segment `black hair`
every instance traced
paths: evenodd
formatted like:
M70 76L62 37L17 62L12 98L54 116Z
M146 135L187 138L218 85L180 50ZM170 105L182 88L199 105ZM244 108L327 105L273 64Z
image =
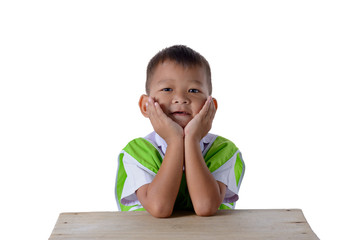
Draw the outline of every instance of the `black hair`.
M211 75L211 71L210 66L208 62L202 55L190 48L186 46L182 45L175 45L164 49L157 53L149 62L147 67L146 78L146 93L149 94L150 79L156 68L159 64L164 62L167 60L173 61L185 67L189 67L200 66L204 68L206 72L207 79L209 90L209 94L211 95L212 90Z

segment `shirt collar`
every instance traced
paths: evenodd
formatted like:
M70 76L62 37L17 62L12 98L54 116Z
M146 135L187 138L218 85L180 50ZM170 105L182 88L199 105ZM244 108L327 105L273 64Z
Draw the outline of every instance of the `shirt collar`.
M159 135L155 132L149 135L151 135L153 136L153 140L154 142L162 152L164 155L165 153L167 148L167 144L165 140ZM201 138L200 144L201 152L205 152L204 151L209 144L215 136L215 135L208 133L202 140Z

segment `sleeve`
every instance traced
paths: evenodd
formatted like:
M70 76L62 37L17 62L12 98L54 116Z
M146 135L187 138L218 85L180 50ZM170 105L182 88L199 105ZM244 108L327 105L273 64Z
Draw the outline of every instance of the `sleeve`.
M138 200L135 192L142 186L152 182L161 164L162 159L157 150L153 145L144 139L140 138L132 141L121 151L119 158L119 164L116 181L116 188L115 190L118 207L120 211L130 211L140 209L142 208L140 201Z
M217 181L224 183L227 187L227 189L223 203L234 203L239 199L238 194L244 173L245 169L245 165L242 159L241 154L238 149L232 157L216 170L212 174Z
M156 174L142 165L130 155L124 152L123 162L125 171L127 175L121 196L121 204L129 206L129 205L140 204L135 193L137 189L146 184L151 183L154 178Z
M219 136L218 136L212 144L207 152L204 157L206 163L215 180L224 183L227 187L226 193L223 202L228 208L235 208L235 203L239 198L238 194L242 180L245 170L245 165L242 158L241 154L239 150L235 145L235 144L228 140Z

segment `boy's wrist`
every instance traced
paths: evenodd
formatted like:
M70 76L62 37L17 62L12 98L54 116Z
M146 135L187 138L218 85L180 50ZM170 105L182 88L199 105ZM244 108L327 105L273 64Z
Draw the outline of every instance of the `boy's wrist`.
M191 143L200 143L200 142L202 138L199 136L194 135L190 134L186 134L188 135L185 135L184 140L184 142Z
M182 145L184 142L184 137L182 135L178 135L176 136L166 137L168 138L164 139L168 146L169 145L174 144L178 145Z

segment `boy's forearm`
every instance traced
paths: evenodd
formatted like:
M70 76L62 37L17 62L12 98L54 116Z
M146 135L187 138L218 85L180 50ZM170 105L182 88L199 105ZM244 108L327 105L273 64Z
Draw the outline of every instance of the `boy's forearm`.
M199 142L191 138L185 138L184 146L185 148L185 163L186 179L191 199L195 210L198 215L212 215L216 212L223 200L224 194L221 189L218 182L214 178L208 168L205 162L201 151Z
M184 144L182 137L178 141L174 141L168 144L167 150L161 166L157 174L151 183L147 185L145 191L142 189L138 189L138 196L140 201L146 210L154 216L159 217L166 217L170 216L173 210L174 205L179 189L183 172L184 158L183 144Z

